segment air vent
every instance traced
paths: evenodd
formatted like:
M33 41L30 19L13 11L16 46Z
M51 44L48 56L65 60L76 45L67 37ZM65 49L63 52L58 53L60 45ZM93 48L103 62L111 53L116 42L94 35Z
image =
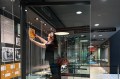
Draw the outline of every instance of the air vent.
M91 41L104 41L105 39L106 38L102 38L98 39L91 39Z
M98 29L92 29L91 32L109 32L116 31L116 28L114 27L110 28L106 28Z
M74 33L74 34L83 33L90 33L90 27L88 26L78 26L80 27L76 26L78 27L70 27L62 28L58 28L57 31L68 31L66 32L71 31L75 32ZM91 32L112 32L116 31L116 28L114 27L110 27L112 28L107 28L95 29L91 29Z

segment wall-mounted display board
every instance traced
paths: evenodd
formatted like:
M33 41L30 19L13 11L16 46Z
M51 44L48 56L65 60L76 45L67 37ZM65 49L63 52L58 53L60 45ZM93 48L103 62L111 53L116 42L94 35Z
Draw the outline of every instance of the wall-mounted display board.
M1 15L0 18L1 16L1 42L3 43L14 44L14 20L12 20L6 17Z
M21 56L19 55L21 55L20 50L20 24L18 23L17 22L15 26L15 21L6 17L2 15L0 15L1 27L1 41L2 49L1 54L2 58L1 56L2 60L2 62L7 62L20 61Z
M15 77L20 76L20 70L21 72L20 68L21 70L20 63L15 63L13 64L7 64L1 65L1 75L0 79L10 79Z
M20 64L21 59L20 44L20 25L17 21L16 23L16 20L12 20L12 19L7 17L3 15L0 15L0 24L1 36L0 34L1 44L0 42L1 46L1 50L2 49L0 53L1 63L0 68L1 66L0 72L1 70L0 75L1 75L0 79L9 79L17 77L19 77L21 73Z

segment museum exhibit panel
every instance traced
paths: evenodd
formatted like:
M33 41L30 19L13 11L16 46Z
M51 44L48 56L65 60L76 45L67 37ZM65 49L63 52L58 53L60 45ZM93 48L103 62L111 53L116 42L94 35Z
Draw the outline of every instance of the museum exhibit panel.
M1 39L0 39L1 41L0 46L1 46L0 59L1 66L0 67L1 67L1 71L0 75L1 75L0 79L6 79L17 78L19 77L20 79L21 71L21 58L20 45L21 47L20 42L20 20L16 15L15 10L19 11L18 12L20 11L13 7L20 5L19 4L19 2L16 3L18 4L13 4L16 2L12 0L13 1L8 1L7 4L4 4L4 2L1 1L0 3L3 3L3 4L1 4L0 13L0 28L1 32L0 30L1 34L0 35ZM10 5L6 7L5 7L8 3Z

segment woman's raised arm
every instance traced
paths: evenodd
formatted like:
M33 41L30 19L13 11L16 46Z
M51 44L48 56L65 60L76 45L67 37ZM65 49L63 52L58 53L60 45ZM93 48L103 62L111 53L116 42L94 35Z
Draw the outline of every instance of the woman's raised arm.
M40 41L46 44L48 42L43 38L41 37L36 34L36 36L35 37L39 39L40 40L42 40Z
M30 37L30 41L37 45L38 46L44 48L46 48L46 45L43 43L38 42L31 38Z

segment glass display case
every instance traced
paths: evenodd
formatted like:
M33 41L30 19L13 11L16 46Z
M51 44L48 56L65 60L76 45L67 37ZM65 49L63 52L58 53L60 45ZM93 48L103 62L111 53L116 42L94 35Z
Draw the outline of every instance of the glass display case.
M61 56L63 56L67 57L67 58L69 62L69 63L65 68L64 66L62 67L61 68L62 71L61 72L63 75L68 74L66 75L70 74L68 75L75 77L73 76L86 77L90 77L90 64L88 63L89 59L88 59L87 55L89 52L88 47L90 44L90 39L85 37L87 36L85 35L89 35L89 33L87 33L83 35L85 36L83 37L80 36L84 34L77 35L76 34L72 35L64 36L59 36L59 40L60 48Z

